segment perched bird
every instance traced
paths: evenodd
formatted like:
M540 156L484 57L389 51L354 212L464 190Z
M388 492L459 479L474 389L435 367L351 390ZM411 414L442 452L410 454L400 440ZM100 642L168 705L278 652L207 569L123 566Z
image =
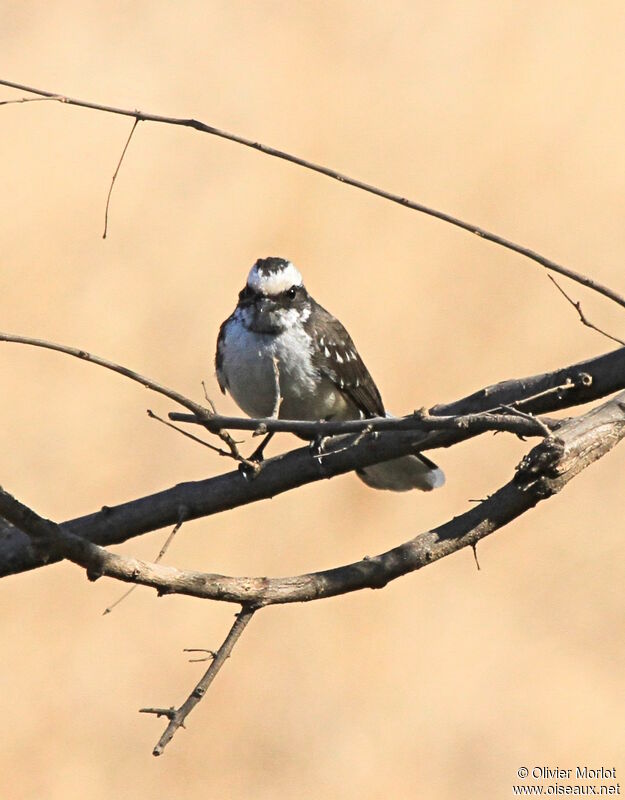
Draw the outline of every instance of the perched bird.
M378 389L344 326L309 295L295 266L284 258L270 257L257 261L251 269L234 311L220 327L215 363L218 382L223 393L228 391L241 409L251 417L272 417L300 420L348 420L387 415ZM444 485L444 474L434 463L419 453L401 457L360 469L356 474L372 488L405 491L415 488L427 491Z

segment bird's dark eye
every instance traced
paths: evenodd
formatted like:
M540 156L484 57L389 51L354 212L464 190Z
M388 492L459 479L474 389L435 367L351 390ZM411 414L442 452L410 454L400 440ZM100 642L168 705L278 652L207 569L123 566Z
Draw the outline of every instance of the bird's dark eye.
M296 297L297 293L297 286L293 286L286 291L286 295L289 299L293 299Z

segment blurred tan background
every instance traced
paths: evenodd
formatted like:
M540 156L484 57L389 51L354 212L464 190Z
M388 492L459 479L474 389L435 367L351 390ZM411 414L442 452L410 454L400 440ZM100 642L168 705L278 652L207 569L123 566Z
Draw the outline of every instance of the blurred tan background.
M187 663L181 648L219 645L235 608L138 591L109 617L101 613L122 591L110 580L91 585L74 565L58 565L1 581L3 748L0 757L1 798L139 798L507 798L519 767L587 765L625 768L623 473L625 447L620 447L550 501L479 546L480 573L469 550L375 592L267 611L252 625L206 698L159 760L149 755L165 723L136 713L140 706L180 704L205 667ZM198 119L304 156L492 229L624 291L625 13L620 2L181 2L61 2L4 2L0 11L1 77L94 101ZM456 398L491 382L547 370L608 350L611 344L582 327L538 266L463 232L259 153L189 130L143 123L136 132L113 194L108 240L101 240L106 192L131 121L49 102L0 107L2 178L0 209L2 329L84 347L201 399L202 378L225 413L237 410L218 394L212 363L217 326L231 311L248 269L258 256L284 255L300 266L312 294L345 322L395 413ZM0 482L39 512L59 521L230 468L228 464L146 417L147 406L165 415L174 406L117 376L64 356L6 344L0 348L3 381ZM283 575L338 565L384 550L463 511L507 480L529 444L498 435L433 454L449 475L447 487L430 495L374 493L350 475L237 511L184 525L167 557L172 565L227 573ZM625 331L622 311L572 286L590 317L618 335ZM165 537L165 530L127 543L120 551L153 559ZM271 452L298 444L285 436ZM0 100L22 96L4 88Z

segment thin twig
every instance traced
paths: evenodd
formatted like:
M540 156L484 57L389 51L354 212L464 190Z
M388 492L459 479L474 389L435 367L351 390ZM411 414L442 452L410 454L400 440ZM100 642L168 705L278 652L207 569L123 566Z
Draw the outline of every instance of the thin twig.
M130 142L140 120L137 116L135 120L126 142L124 146L120 157L111 181L107 196L105 209L103 239L106 239L108 227L108 217L110 201L115 182Z
M187 119L153 114L95 103L0 79L0 85L58 100L67 104L99 111L131 117L141 121L147 121L191 128L212 135L255 149L267 155L281 159L329 177L340 182L448 223L519 254L534 261L547 269L565 276L609 298L621 306L625 308L625 297L585 275L564 266L526 247L517 244L485 229L419 203L348 176L328 167L318 164L258 142L223 130L194 119Z
M210 665L187 699L178 709L172 708L141 708L139 713L147 713L167 717L169 721L166 729L153 750L153 755L158 756L162 754L165 748L180 727L184 727L185 719L205 695L207 690L231 653L235 645L256 611L256 607L243 605L241 611L236 616L234 623L219 650L215 653Z
M0 101L0 106L3 106L13 104L21 104L38 102L45 101L57 101L64 102L64 98L62 96L50 95L51 96L29 97L24 97L15 99Z
M183 524L187 517L188 511L184 506L180 510L180 516L179 520L167 537L164 543L156 557L153 563L159 563L165 555L175 536ZM138 586L138 584L134 584L115 601L103 611L103 616L111 613L113 609L120 605Z
M513 415L514 415L530 421L538 425L542 430L546 437L551 435L551 430L547 424L540 419L540 418L522 411L513 405L503 405L499 407Z
M559 284L553 276L548 275L549 278L560 292L570 304L574 307L578 314L581 323L614 342L625 346L625 341L608 333L600 328L590 321L588 319L583 312L580 301L574 301L568 294Z
M211 413L207 420L205 426L209 431L217 434L222 441L226 444L234 458L238 461L242 463L244 467L249 467L253 466L250 461L242 456L238 448L238 444L228 432L223 430L212 431L208 425L210 419L217 414L216 408L215 404L208 394L206 385L204 381L201 382L205 399L209 405Z
M278 419L283 399L281 391L280 380L279 361L275 354L272 359L273 372L274 376L275 394L275 400L271 415L271 418Z
M160 422L164 425L170 428L195 442L204 446L215 452L221 456L232 458L232 453L226 451L207 442L160 417L156 413L149 409L147 409L147 413L150 418Z

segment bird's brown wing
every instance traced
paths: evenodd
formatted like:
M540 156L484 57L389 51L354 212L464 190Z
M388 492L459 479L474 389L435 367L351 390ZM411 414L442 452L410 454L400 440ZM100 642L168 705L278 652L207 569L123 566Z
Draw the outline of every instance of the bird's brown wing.
M384 416L385 412L383 403L379 390L359 354L350 336L342 324L321 306L317 306L318 312L315 316L313 362L321 374L331 380L335 385L356 407L365 417Z
M226 327L231 321L234 315L234 313L221 324L218 334L215 357L215 367L218 384L223 394L225 394L228 387L225 375L222 370L223 364L223 345L225 337L225 331Z

